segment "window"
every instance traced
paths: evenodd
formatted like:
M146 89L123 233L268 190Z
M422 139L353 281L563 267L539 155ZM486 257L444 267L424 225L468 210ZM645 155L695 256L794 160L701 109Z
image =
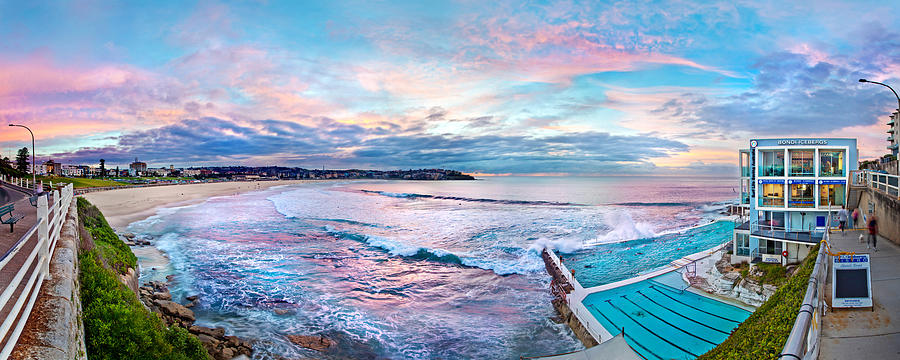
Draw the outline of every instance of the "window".
M790 184L790 194L789 207L794 208L811 208L815 207L814 196L814 185L810 184Z
M820 207L834 206L838 206L845 205L845 185L841 184L835 184L831 185L819 185L820 189L819 204Z
M790 176L814 176L814 150L790 150Z
M741 233L735 233L735 241L736 245L735 250L735 255L740 256L749 256L750 249L749 248L749 235Z
M770 206L783 207L785 203L784 202L784 184L762 184L760 189L759 206Z
M845 176L844 163L844 150L819 150L820 162L820 176L828 176L841 177Z
M741 182L741 199L740 203L743 204L750 204L751 193L750 192L752 187L749 179L746 179Z
M760 159L759 176L784 176L784 152L780 150L759 151Z
M759 241L759 250L760 254L778 255L782 255L783 243L780 241L773 241L760 238Z

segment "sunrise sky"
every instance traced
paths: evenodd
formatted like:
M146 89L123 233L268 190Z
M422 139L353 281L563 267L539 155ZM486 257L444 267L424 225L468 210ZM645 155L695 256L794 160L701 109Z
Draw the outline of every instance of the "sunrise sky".
M126 164L137 157L153 166L223 165L228 164L377 169L443 167L481 174L695 174L736 176L737 151L752 137L858 137L862 160L886 154L886 122L897 101L887 88L856 82L860 77L900 86L900 2L679 1L565 2L476 1L436 2L329 1L147 2L71 1L34 5L28 1L0 1L0 122L28 124L36 133L38 158L77 164ZM0 148L4 156L31 142L25 129L2 126Z

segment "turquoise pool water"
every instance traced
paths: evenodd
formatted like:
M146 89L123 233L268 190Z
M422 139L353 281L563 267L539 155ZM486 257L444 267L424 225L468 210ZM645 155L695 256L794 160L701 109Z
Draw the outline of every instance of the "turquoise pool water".
M569 254L561 254L560 257L570 270L575 270L575 278L585 287L593 287L631 278L658 268L682 257L709 249L732 239L734 223L730 221L719 221L675 233L665 234L649 238L594 246Z
M711 349L726 339L733 330L752 313L747 310L684 290L680 286L680 274L673 272L661 276L606 291L591 294L584 299L583 304L610 334L618 334L624 330L626 340L631 347L647 359L694 359Z

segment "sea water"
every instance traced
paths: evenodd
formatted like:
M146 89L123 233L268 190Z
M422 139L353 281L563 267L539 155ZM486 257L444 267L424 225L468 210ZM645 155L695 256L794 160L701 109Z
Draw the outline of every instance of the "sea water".
M420 181L368 181L326 182L279 187L259 192L214 198L197 205L162 210L155 216L130 225L129 230L150 241L170 258L167 266L142 266L142 281L175 275L171 287L175 299L185 303L184 296L199 295L199 304L193 308L199 325L225 327L229 333L254 341L255 359L295 358L299 357L330 358L498 359L563 352L583 348L565 324L554 324L549 283L539 251L546 246L583 259L609 250L627 252L622 246L634 241L649 254L667 254L666 249L682 245L674 234L663 241L647 241L716 219L725 205L737 198L731 180L660 177L493 177L475 181L434 182ZM647 256L640 262L597 261L590 271L624 276L649 270L672 261L666 256ZM285 335L325 335L339 344L325 353L300 348L287 341Z

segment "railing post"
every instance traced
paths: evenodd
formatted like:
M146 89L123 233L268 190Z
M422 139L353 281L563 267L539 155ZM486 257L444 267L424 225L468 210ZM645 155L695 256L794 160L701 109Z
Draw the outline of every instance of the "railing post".
M49 277L50 252L49 235L49 211L47 197L45 196L39 196L37 200L37 217L39 222L38 231L38 243L41 247L39 265L45 276L45 278Z

